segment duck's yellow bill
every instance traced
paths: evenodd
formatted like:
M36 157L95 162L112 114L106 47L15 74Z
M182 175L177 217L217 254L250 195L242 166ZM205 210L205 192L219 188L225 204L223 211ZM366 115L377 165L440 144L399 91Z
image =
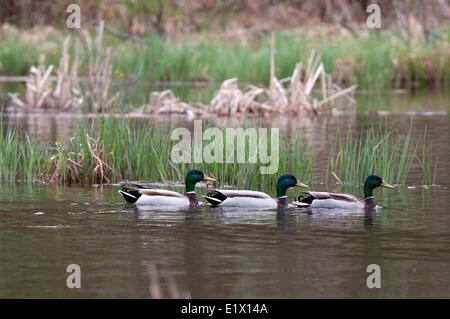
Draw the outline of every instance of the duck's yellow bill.
M395 189L396 187L389 184L383 181L382 182L380 186L383 187L388 188Z
M216 180L212 178L205 175L203 179L203 180L207 181L216 182Z
M309 186L300 182L297 182L295 186L307 188L309 188Z

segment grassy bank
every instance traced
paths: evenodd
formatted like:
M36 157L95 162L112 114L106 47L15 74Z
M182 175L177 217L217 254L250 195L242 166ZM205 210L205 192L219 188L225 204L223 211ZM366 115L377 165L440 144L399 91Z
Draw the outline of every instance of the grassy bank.
M328 166L324 175L313 172L313 146L303 140L301 133L288 142L282 136L279 145L279 167L275 174L260 174L260 168L268 164L254 163L197 163L182 164L172 162L171 152L175 142L170 138L172 127L158 128L153 126L135 127L127 120L100 117L96 123L79 127L71 139L66 142L60 141L53 145L40 144L32 140L26 135L10 127L0 133L0 179L4 181L26 180L24 181L42 180L68 184L75 183L106 183L127 180L160 181L174 181L183 182L186 172L193 168L199 168L209 175L214 175L222 185L227 184L240 188L267 189L274 185L277 176L290 171L305 183L319 182L335 183L332 172L336 173L344 182L359 185L368 174L376 173L395 184L406 184L413 163L422 170L423 182L427 184L433 184L436 172L431 158L430 147L424 131L423 136L413 140L410 131L400 134L390 130L385 126L375 127L360 136L353 136L350 130L345 136L337 132L334 148L329 153ZM246 139L245 144L248 150L250 141ZM233 151L238 151L236 142Z
M428 43L413 37L410 43L402 40L388 30L380 34L372 33L367 36L353 37L348 35L330 36L323 34L319 36L297 35L287 32L277 34L275 44L275 56L276 74L279 79L290 76L298 60L306 61L312 48L320 53L326 71L348 83L357 83L360 89L408 88L414 86L438 86L447 87L450 81L449 44L450 29L446 28L435 33ZM220 82L227 78L238 77L240 82L268 85L270 77L270 36L266 35L249 39L246 44L222 41L210 35L185 36L182 40L165 39L155 34L149 34L140 43L124 42L110 37L106 38L107 45L113 46L115 52L114 61L114 78L119 81L134 73L138 76L130 91L130 99L140 106L148 99L150 81L197 81ZM61 49L62 36L50 35L40 41L21 41L20 37L10 36L6 33L0 40L0 60L3 75L27 75L30 66L38 64L39 53L46 53L46 63L58 65ZM82 62L81 72L86 65L87 61Z

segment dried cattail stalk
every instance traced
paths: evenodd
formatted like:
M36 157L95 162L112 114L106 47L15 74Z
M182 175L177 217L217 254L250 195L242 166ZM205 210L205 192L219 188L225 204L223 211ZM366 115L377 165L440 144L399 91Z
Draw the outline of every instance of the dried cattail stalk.
M78 63L76 58L74 64L70 68L70 61L68 51L68 47L70 43L70 36L63 41L63 49L57 72L57 76L56 87L53 89L50 77L54 69L53 64L46 68L44 63L45 59L44 55L40 55L38 67L32 66L30 69L30 74L26 81L25 101L23 101L15 94L9 93L12 106L22 109L31 109L35 110L44 109L67 110L69 108L76 108L80 106L81 102L72 92L74 81L74 77L77 73Z
M179 114L186 115L189 117L195 117L204 113L201 109L194 107L187 103L181 101L175 96L171 90L166 90L161 92L152 92L149 99L151 104L144 105L140 111L144 113L155 114Z

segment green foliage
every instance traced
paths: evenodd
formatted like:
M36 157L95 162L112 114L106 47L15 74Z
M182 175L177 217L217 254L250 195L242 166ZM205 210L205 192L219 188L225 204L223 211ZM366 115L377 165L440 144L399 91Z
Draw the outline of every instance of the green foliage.
M0 179L9 181L22 180L26 181L52 179L56 182L65 183L103 183L127 180L184 182L184 178L189 169L200 168L208 175L213 175L222 185L226 184L238 188L261 189L273 189L278 176L288 172L293 174L302 182L310 184L319 176L313 172L313 145L304 140L301 131L287 140L280 136L278 172L271 174L260 174L260 168L268 165L258 160L254 163L237 163L237 140L234 144L234 160L231 164L226 161L226 149L223 150L223 163L174 163L171 158L171 152L176 141L171 139L173 127L157 127L156 124L140 126L128 119L117 119L112 116L99 116L97 121L78 127L72 138L65 142L59 140L54 147L39 143L10 126L0 132ZM350 128L344 137L338 130L334 146L330 152L324 179L327 183L331 181L331 172L335 173L346 183L358 185L370 174L381 175L388 183L405 184L414 161L418 161L422 169L423 183L429 185L433 184L436 172L431 163L431 146L426 137L426 130L418 140L412 140L412 126L406 134L400 134L381 125L372 127L355 138ZM246 155L251 145L247 137L245 143ZM268 138L268 153L272 152L271 138ZM226 142L226 132L223 128L223 141ZM192 146L190 159L194 159ZM202 129L210 127L208 122ZM245 122L242 129L247 129Z
M49 173L50 161L48 145L38 143L37 141L30 139L28 135L23 135L16 129L9 127L5 131L0 129L0 180L9 181L14 181L19 180L30 181L44 177ZM0 128L2 125L0 121Z
M412 124L407 134L400 134L394 130L389 130L385 124L384 128L381 124L376 128L373 126L368 130L361 132L360 137L354 137L350 128L344 138L339 130L333 149L330 153L326 174L326 179L328 182L332 172L336 173L344 183L356 185L361 184L368 175L373 174L379 175L387 181L397 184L406 184L408 175L414 162L417 158L417 151L421 142L421 137L412 142ZM423 170L423 180L425 184L432 184L433 174L430 165L430 161L431 153L426 151L431 147L425 138L422 145L423 151L422 160L418 160Z
M335 76L342 75L342 80L348 84L356 82L360 89L378 90L391 87L398 88L417 86L444 86L450 81L449 53L447 37L450 29L443 29L435 32L434 36L427 42L414 38L409 42L404 41L389 31L382 34L372 33L361 37L340 36L332 37L326 34L321 36L297 35L287 32L275 34L275 56L276 76L281 79L290 76L297 62L306 61L312 49L321 54L321 59L327 72L331 72ZM105 34L106 45L111 45L115 51L113 63L115 80L119 83L131 74L136 74L135 88L131 92L129 97L133 104L140 105L148 102L149 85L157 81L200 81L221 82L227 78L237 77L241 83L247 83L268 85L270 78L270 35L265 35L248 39L245 43L226 41L216 37L212 34L188 35L180 40L165 38L157 34L148 34L141 43L119 41L109 35ZM58 64L61 40L52 38L45 40L47 44L44 48L32 45L6 35L0 42L0 61L5 75L27 75L31 65L37 65L39 53L46 53L46 64ZM79 76L83 76L86 69L87 59L81 62ZM154 1L149 1L148 6L154 10Z

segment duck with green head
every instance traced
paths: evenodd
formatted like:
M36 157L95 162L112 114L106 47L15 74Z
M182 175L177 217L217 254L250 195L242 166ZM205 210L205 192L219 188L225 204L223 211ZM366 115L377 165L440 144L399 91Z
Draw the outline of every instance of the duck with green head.
M262 192L249 190L220 190L216 189L204 197L213 207L233 207L252 208L265 209L284 208L289 206L289 201L287 197L287 189L294 186L307 187L308 186L300 182L291 174L284 174L278 178L276 186L277 196L275 199L271 197L267 194Z
M138 205L152 206L173 207L180 208L198 206L198 198L195 191L195 185L201 181L215 181L215 180L207 176L200 170L192 170L187 173L185 180L185 191L184 195L177 192L161 189L156 189L145 187L140 185L134 184L135 187L131 188L125 187L121 190L118 191L128 203L132 203Z
M373 195L373 190L378 187L382 187L394 189L395 187L384 182L382 178L376 175L369 175L364 182L364 199L362 200L355 196L348 194L323 192L307 191L301 192L310 195L305 198L301 198L301 194L298 201L292 203L299 207L324 208L360 209L363 208L371 209L375 208L377 205L376 201Z

